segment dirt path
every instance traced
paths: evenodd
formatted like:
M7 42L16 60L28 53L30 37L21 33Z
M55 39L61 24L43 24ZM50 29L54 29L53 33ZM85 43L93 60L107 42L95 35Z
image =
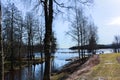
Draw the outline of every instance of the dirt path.
M95 55L92 57L85 63L80 67L78 67L78 69L76 71L69 75L67 79L65 80L74 80L78 79L80 75L86 73L90 71L91 67L92 67L98 64L99 62L99 56L97 55ZM84 80L85 80L85 79L84 78Z

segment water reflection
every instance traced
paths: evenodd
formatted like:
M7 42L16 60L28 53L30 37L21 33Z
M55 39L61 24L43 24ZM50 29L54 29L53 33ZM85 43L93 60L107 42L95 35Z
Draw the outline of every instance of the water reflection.
M5 80L43 80L44 68L44 63L41 64L31 65L30 65L26 67L19 69L20 70L11 71L5 74ZM65 61L65 59L69 59L67 58L78 56L78 54L73 53L75 54L69 53L70 54L64 53L62 53L56 52L55 57L51 62L52 66L51 64L51 70L54 71L61 69L61 67L68 63L70 61ZM40 53L36 53L35 57L40 57L40 54L39 56Z
M5 80L22 80L21 77L21 73L18 73L22 71L21 70L17 71L13 70L15 71L10 71L9 73L5 74Z
M5 80L43 80L44 67L44 63L40 64L32 65L30 65L26 67L22 68L20 67L22 69L11 71L10 72L5 74ZM64 61L67 59L71 57L75 57L78 56L78 53L71 53L76 51L68 50L69 49L65 50L59 50L55 53L55 57L54 60L51 61L52 65L51 66L51 70L53 71L60 70L62 67L63 66L69 62L70 61ZM104 53L107 53L111 51L111 49L105 50L102 49L103 52L104 50ZM35 56L36 57L40 57L40 53L36 53ZM99 49L98 52L99 54Z
M37 65L33 65L25 68L26 71L22 71L24 72L23 78L22 76L22 80L42 80L43 76L43 72L44 68L43 70L44 66L43 68L44 64L39 64Z
M5 80L42 80L43 78L43 74L44 66L43 68L44 64L39 64L37 65L33 65L23 68L19 70L10 71L9 73L5 74Z

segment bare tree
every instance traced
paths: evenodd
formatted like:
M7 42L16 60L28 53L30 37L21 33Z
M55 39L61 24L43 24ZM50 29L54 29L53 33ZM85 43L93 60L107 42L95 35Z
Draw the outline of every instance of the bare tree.
M18 35L19 33L18 40L18 51L19 63L20 69L21 67L21 56L22 50L21 52L23 45L23 40L22 42L23 34L23 29L24 25L22 16L20 14L19 18L20 22L19 20L18 25L19 26L18 31L19 32Z
M4 37L4 41L6 48L5 53L6 51L6 55L11 61L11 70L13 70L14 64L12 64L16 61L14 60L15 58L16 57L19 55L16 53L20 53L18 52L19 46L18 47L20 35L19 32L20 34L20 23L22 18L21 13L18 9L14 4L15 3L8 3L4 10L3 19L3 26L4 24L3 29ZM16 49L15 47L16 45ZM10 55L7 55L8 54Z
M96 54L97 43L98 39L97 32L97 27L93 24L89 24L89 29L88 27L89 30L88 35L89 33L88 38L89 39L88 42L89 40L88 47L88 52L94 54Z
M120 44L120 36L118 35L116 36L114 36L114 43L113 41L112 45L114 49L114 52L117 53L119 53L120 52L119 48Z
M2 8L1 4L2 6L1 0L0 1L0 80L4 80L4 57L3 48L2 35Z
M82 47L83 45L84 47L85 41L86 37L85 39L86 35L86 31L88 31L85 29L88 29L84 26L88 23L85 23L85 21L82 9L76 9L76 11L75 20L73 21L69 31L66 33L69 35L73 38L73 41L74 39L77 43L78 52L79 56L79 59L83 59L84 58L83 51L84 51Z
M37 33L35 29L36 29L36 21L35 23L36 19L35 21L35 15L34 17L32 12L28 12L26 15L25 20L25 27L26 33L25 31L26 34L27 42L28 56L28 57L31 61L33 57L33 51L34 37L36 33Z
M81 57L82 61L83 62L84 62L85 56L85 48L86 50L85 46L89 45L90 50L93 51L95 50L97 41L97 27L93 24L89 24L89 22L87 18L87 17L84 16L82 9L76 9L76 13L74 21L72 23L71 27L69 28L70 30L66 33L69 35L73 38L73 41L74 39L77 43L77 47L79 56L79 60Z
M6 56L5 59L7 59L9 55L9 58L10 56L10 54L9 54L10 50L10 28L11 30L10 21L11 23L10 18L11 20L10 16L10 12L7 7L4 7L3 14L3 19L2 17L3 21L3 25L2 29L3 27L2 34L3 32L2 36L3 35L4 49L4 55Z
M41 6L44 12L44 16L45 26L45 33L44 46L45 60L45 67L44 76L43 80L50 80L50 61L51 47L51 42L52 40L51 41L52 32L52 28L53 18L54 12L61 12L62 8L63 10L64 11L63 7L64 8L65 8L69 9L75 6L71 5L73 4L74 0L61 1L51 0L38 0L38 5L37 3L36 7L41 4ZM92 1L93 0L84 0L86 1L79 0L75 0L78 2L84 4L86 4ZM30 1L32 0L28 0Z
M45 32L44 28L42 24L42 22L38 24L40 24L38 27L38 38L39 42L40 46L39 44L40 48L41 59L42 61L43 55L44 47L43 49L44 43L44 32Z

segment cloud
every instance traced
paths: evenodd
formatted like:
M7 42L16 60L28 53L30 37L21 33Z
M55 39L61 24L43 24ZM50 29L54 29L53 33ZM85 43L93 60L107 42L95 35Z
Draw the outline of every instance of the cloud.
M108 24L109 25L111 25L120 26L120 16L118 17L112 18Z

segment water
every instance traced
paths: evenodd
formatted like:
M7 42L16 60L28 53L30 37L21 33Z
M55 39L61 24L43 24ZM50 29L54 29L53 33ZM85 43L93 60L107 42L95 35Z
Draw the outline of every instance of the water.
M5 74L5 80L42 80L43 76L44 67L44 63L40 64L38 64L27 67L25 67L19 70L9 72ZM60 70L62 67L63 66L69 62L70 61L67 61L65 60L71 57L75 57L79 55L74 53L74 55L71 50L65 49L63 50L59 50L55 53L55 57L53 62L52 60L52 68L53 72L55 70ZM40 53L35 53L35 57L40 57Z
M40 64L38 64L27 67L25 67L19 70L8 72L10 73L5 74L5 80L42 80L44 71L44 63ZM55 54L54 62L53 60L52 62L52 68L53 72L55 70L60 70L62 67L63 66L69 62L70 61L66 61L66 59L68 59L72 57L76 57L79 55L75 52L77 51L74 51L66 49L62 49L58 50ZM97 50L97 54L98 54L103 51L105 53L111 53L112 50L110 49L100 49L102 50ZM36 54L35 57L40 57L40 53L34 53Z
M42 80L43 72L44 67L43 66L45 65L41 64L37 64L39 65L34 65L27 67L21 69L16 71L12 71L6 74L5 76L5 80Z
M97 49L97 54L103 53L102 52L106 54L113 53L114 53L113 49L99 49L98 51Z

